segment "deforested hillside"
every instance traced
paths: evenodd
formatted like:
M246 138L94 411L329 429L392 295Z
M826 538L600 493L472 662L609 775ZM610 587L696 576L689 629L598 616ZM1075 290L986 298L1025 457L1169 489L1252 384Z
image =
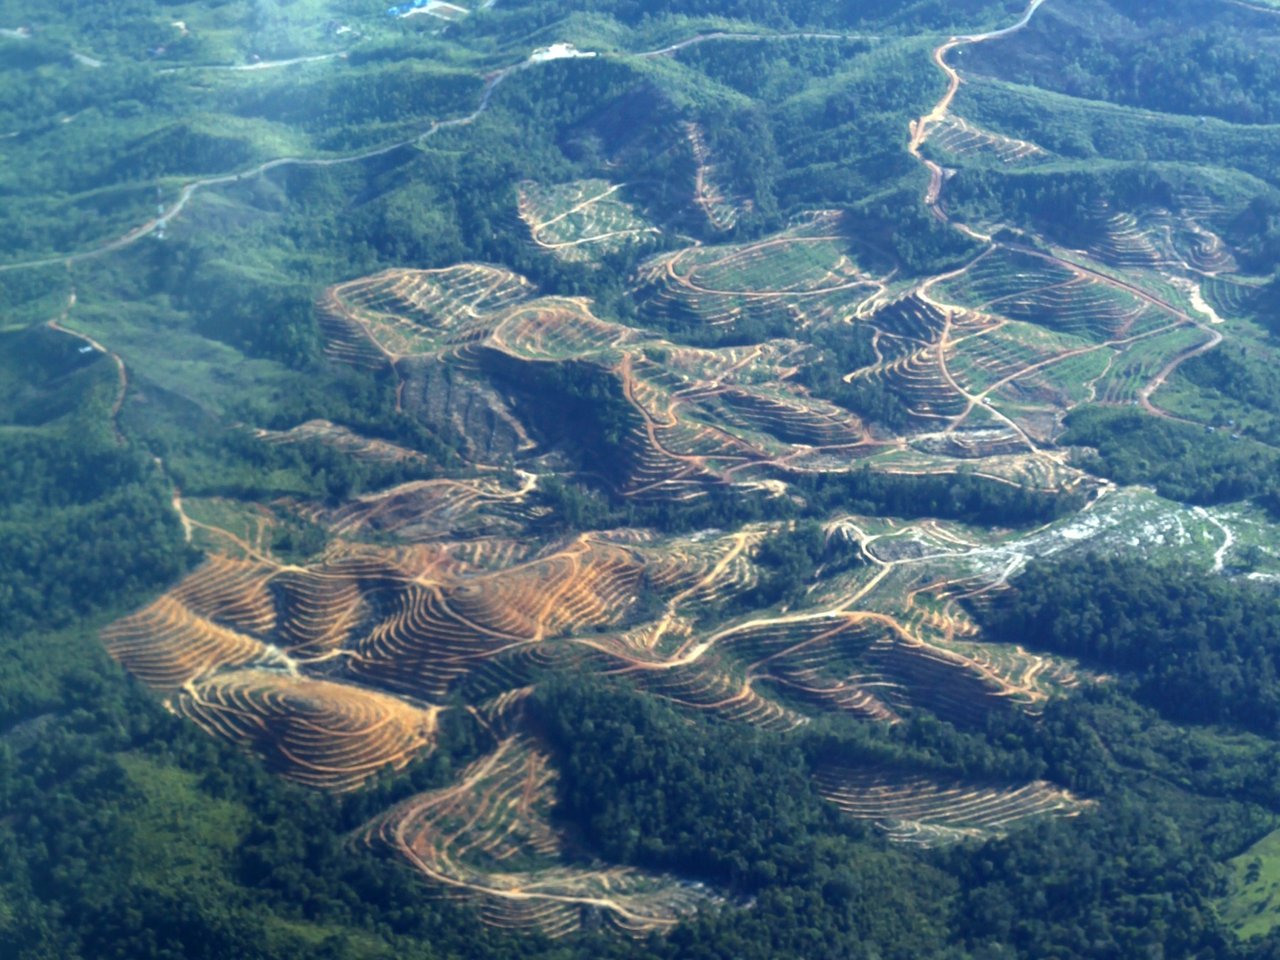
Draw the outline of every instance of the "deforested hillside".
M681 3L295 1L131 3L64 9L14 2L0 12L0 842L0 955L17 958L740 958L1255 958L1278 949L1275 582L1280 579L1276 121L1280 78L1280 5L1199 0L881 0L859 4L718 0Z

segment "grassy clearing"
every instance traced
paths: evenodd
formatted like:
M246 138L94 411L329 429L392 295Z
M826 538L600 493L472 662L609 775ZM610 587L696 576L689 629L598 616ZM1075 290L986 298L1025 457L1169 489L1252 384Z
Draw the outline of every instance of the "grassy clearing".
M118 759L143 802L130 816L131 837L128 845L134 857L132 867L137 882L145 884L167 884L177 880L183 883L206 881L222 872L226 861L238 848L251 822L249 812L236 801L213 798L199 789L199 776L138 754L121 754Z
M1264 935L1280 924L1280 830L1267 835L1241 854L1228 862L1230 892L1218 904L1220 916L1242 937Z

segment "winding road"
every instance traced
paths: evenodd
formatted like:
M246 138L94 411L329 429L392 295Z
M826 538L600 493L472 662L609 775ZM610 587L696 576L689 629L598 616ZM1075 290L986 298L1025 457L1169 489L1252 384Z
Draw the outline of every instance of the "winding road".
M956 48L1006 37L1023 29L1046 0L1032 0L1022 18L1011 26L984 33L952 37L933 51L933 61L948 78L948 87L943 96L928 114L912 122L908 152L930 171L930 183L925 196L925 203L940 221L951 223L938 204L946 172L939 164L924 157L920 151L935 126L946 120L962 81L959 72L946 61L947 53ZM990 237L977 233L964 225L952 224L977 239L989 241Z
M930 180L924 196L924 203L936 218L978 241L1044 260L1066 269L1079 276L1122 291L1169 313L1182 322L1202 330L1210 336L1208 341L1185 350L1174 356L1138 393L1138 402L1146 412L1167 419L1191 422L1161 409L1152 402L1151 397L1183 363L1214 348L1224 339L1221 333L1174 305L1133 284L1056 255L1016 243L999 242L967 225L952 221L939 202L947 173L941 165L923 155L922 149L936 126L948 119L952 105L962 82L960 74L947 60L947 54L959 47L1007 37L1025 28L1046 0L1031 0L1021 19L1008 27L983 33L952 37L934 50L933 61L949 80L947 90L931 111L911 123L908 152L929 171ZM924 296L935 280L925 282L918 292ZM950 313L951 307L936 302L932 305ZM961 391L972 406L976 399ZM1219 322L1209 311L1210 322Z
M884 39L877 35L804 32L765 34L722 32L713 32L698 35L659 49L632 55L642 59L652 59L673 54L704 42L725 40L734 41L770 41L796 39L855 41L864 40L870 41Z
M326 158L284 157L273 159L241 172L214 176L190 182L182 187L176 200L156 216L116 239L89 250L73 254L52 256L0 265L0 273L65 263L69 265L98 257L126 248L162 228L182 213L192 198L202 189L241 182L278 168L292 165L301 166L327 167L359 162L381 156L422 142L442 130L470 125L486 111L496 87L511 74L531 64L523 62L488 75L479 105L473 112L462 117L434 122L423 133L389 144L352 154Z
M0 274L17 270L43 267L62 263L71 264L96 258L128 247L161 229L183 212L192 198L203 189L242 182L286 165L328 167L364 161L421 143L443 130L471 125L487 111L496 88L512 74L548 62L530 58L486 75L484 88L477 108L465 116L434 122L422 133L388 144L351 154L329 157L283 157L272 159L240 172L212 176L190 182L182 187L176 200L157 215L117 238L85 251L0 264ZM656 50L634 54L626 53L610 55L648 59L669 55L696 44L716 40L734 40L763 41L786 39L872 40L873 36L816 33L762 34L711 33L702 34ZM202 69L253 70L344 57L344 53L248 65L208 67Z
M121 357L108 349L101 343L89 335L65 327L71 310L77 302L77 295L74 286L69 294L65 309L58 318L50 320L47 325L54 330L79 339L98 352L109 356L113 361L117 369L118 383L117 393L109 413L113 434L118 445L125 446L126 440L118 425L118 417L124 403L129 384L127 369Z

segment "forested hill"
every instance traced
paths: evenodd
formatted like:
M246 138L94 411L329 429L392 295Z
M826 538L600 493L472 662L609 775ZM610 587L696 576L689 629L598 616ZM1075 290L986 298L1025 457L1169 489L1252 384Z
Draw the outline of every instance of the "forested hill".
M1280 7L1271 0L875 0L868 2L481 0L138 0L72 5L0 4L0 864L0 957L499 960L1261 958L1280 956L1280 623L1275 612L1280 571L1280 126Z

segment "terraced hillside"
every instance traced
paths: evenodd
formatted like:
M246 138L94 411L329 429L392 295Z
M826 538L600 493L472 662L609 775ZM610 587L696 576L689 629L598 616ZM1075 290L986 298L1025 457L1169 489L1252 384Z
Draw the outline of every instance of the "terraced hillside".
M527 225L532 240L540 248L568 261L593 261L631 246L643 245L659 232L658 228L646 222L626 200L623 185L596 180L549 185L528 182L520 185L518 208L520 218Z
M466 475L408 483L332 504L294 502L286 508L328 532L324 554L303 566L282 562L265 549L214 557L170 593L104 632L109 652L210 734L255 749L288 778L341 791L430 751L437 714L464 704L487 727L485 703L502 705L501 738L450 787L418 796L377 817L362 839L407 861L443 892L469 899L493 925L563 934L595 917L634 935L667 928L708 897L679 880L592 862L551 822L555 761L522 726L519 698L542 674L569 671L620 679L692 713L785 733L827 714L895 724L919 711L977 730L996 712L1034 713L1082 678L1073 664L986 643L967 610L998 595L1024 558L1096 543L1138 506L1080 469L1056 442L1067 414L1084 404L1139 404L1163 416L1152 396L1177 366L1221 337L1200 285L1239 268L1204 204L1125 215L1098 204L1085 224L1089 245L1069 251L1023 233L991 240L970 259L944 273L914 277L838 210L811 210L754 239L725 241L743 209L725 193L701 128L684 126L698 168L689 202L705 213L710 239L679 246L610 180L519 184L515 209L537 256L586 265L662 241L627 277L625 322L588 297L559 295L496 262L390 269L328 287L315 306L328 360L393 381L397 413L462 440ZM768 522L686 536L633 527L548 538L538 531L556 518L543 487L566 476L590 478L617 501L674 510L736 491L787 502L804 483L866 477L965 476L1056 496L1083 489L1118 506L1101 526L1072 517L1046 529L994 542L932 520L879 529L868 516L828 514L822 536L859 559L852 565L821 564L804 594L779 604L768 592L767 544L789 524ZM1088 804L1051 784L985 785L835 765L816 771L820 794L853 817L877 822L892 841L932 844L1002 832L1024 819L1081 812ZM997 134L950 112L955 90L914 126L913 152L935 151L950 163L1042 168L1053 156L1034 142ZM421 454L321 419L256 433L267 444L321 443L358 462L400 463ZM947 222L945 178L935 170L926 203Z
M871 821L898 842L932 845L963 837L978 837L1003 830L1019 821L1040 816L1078 816L1083 805L1069 794L1043 781L1014 786L967 784L961 781L941 782L919 777L896 777L893 772L832 766L817 771L818 789L843 812L856 819Z
M382 816L363 832L363 843L388 848L408 860L444 893L474 903L485 923L517 932L534 930L555 937L599 921L634 938L671 928L681 918L717 901L708 893L677 878L574 860L571 842L549 822L555 774L548 756L525 737L513 736L499 742L493 752L462 772L453 787L419 796Z
M1085 929L1099 956L1157 955L1136 928L1166 930L1209 896L1211 857L1184 855L1185 838L1204 836L1214 858L1280 807L1257 745L1222 730L1175 729L1103 641L1085 651L1034 631L993 639L1029 565L1114 555L1177 563L1170 574L1252 587L1279 579L1280 406L1274 372L1280 184L1267 102L1239 117L1244 95L1225 78L1185 117L1143 85L1101 92L1087 81L1114 43L1141 59L1140 3L1033 0L1012 12L1007 4L182 4L140 52L106 26L0 28L0 42L30 45L30 68L58 94L46 117L0 102L6 196L32 191L27 166L104 123L75 70L102 71L119 128L103 135L102 182L69 174L33 201L44 225L21 231L0 259L0 338L37 322L46 353L28 364L0 356L0 443L14 444L0 476L23 497L0 510L15 585L0 584L0 611L52 595L80 604L83 572L128 564L111 546L165 534L189 566L125 610L95 600L82 613L108 653L159 705L219 744L330 801L344 862L393 861L416 895L454 904L499 932L594 945L606 933L713 956L696 938L737 916L767 915L734 941L806 956L835 926L865 934L867 956L915 956L910 927L1005 923L1004 933L943 933L924 957L1005 955L1012 927L965 899L1014 861L1019 837L1090 837L1101 822L1125 843L1145 829L1160 839L1115 855L1121 878L1074 884L1071 896L1162 888L1119 917L1085 904L1024 956L1067 954ZM584 761L538 698L568 683L671 716L694 767L674 762L639 720L614 738L631 752L587 786ZM692 773L719 764L699 737L758 774L782 755L789 777L765 813L720 810L712 780L704 796L715 830L644 792L660 781L686 802ZM65 489L46 485L43 431L88 432L61 407L80 402L98 413L97 440L120 455L67 456ZM65 538L100 544L31 584L35 541L23 524L60 510ZM296 903L264 941L367 895L303 897L290 872L236 861L235 876L289 885ZM879 928L855 912L880 896L876 863L908 869L918 902ZM169 526L124 498L106 534L89 536L86 490L156 491ZM769 924L793 910L848 910L804 946L772 944ZM1239 3L1224 18L1280 43L1280 17ZM1243 679L1267 674L1269 661L1243 646L1222 657ZM396 901L394 949L420 935L411 898ZM118 724L129 764L163 757ZM1130 625L1087 610L1071 636ZM571 718L585 741L617 718ZM339 949L326 926L303 938L317 950ZM71 232L56 225L78 209L89 222ZM1233 956L1216 941L1186 956Z

